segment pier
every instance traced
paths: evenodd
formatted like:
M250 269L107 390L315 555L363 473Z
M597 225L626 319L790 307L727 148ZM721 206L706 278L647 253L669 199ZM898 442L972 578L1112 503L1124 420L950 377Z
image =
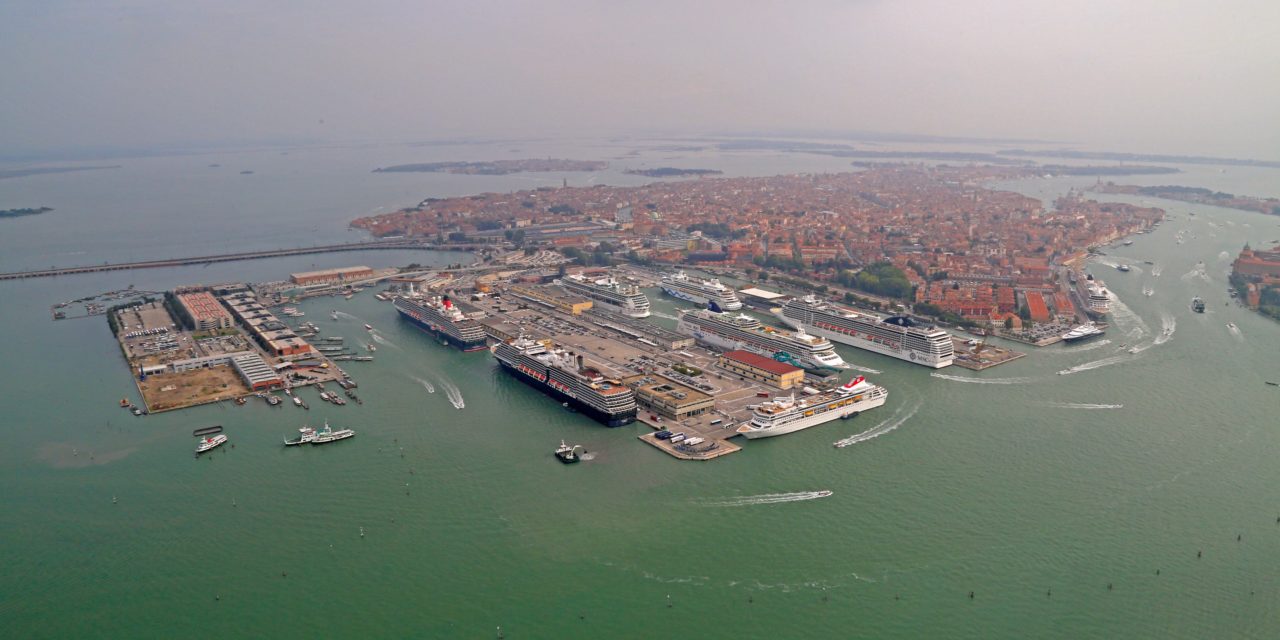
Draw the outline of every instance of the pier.
M351 251L412 249L450 251L472 251L493 245L471 244L437 245L415 240L403 239L362 242L342 244L221 254L191 257L121 263L106 263L99 265L71 267L0 273L0 280L8 280L49 277L111 271L184 266L301 255Z

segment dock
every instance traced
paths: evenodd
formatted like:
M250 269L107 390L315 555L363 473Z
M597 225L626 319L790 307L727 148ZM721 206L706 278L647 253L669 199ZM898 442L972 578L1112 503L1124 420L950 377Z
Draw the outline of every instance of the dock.
M972 347L968 344L969 340L952 336L953 345L956 356L952 364L969 370L980 371L1024 357L1026 353L1000 347L984 342Z

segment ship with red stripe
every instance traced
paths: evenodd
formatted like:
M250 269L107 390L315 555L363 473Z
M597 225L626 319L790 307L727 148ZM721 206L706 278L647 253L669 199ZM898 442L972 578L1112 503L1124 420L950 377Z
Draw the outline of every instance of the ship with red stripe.
M393 304L402 317L450 344L464 351L476 351L486 348L486 336L482 326L474 320L468 317L454 305L450 298L446 296L411 296L395 298Z
M556 348L549 349L541 342L522 337L506 342L501 342L491 347L491 351L502 367L518 379L610 427L622 426L634 421L637 411L634 391L616 379L607 378L597 369L588 365L582 355Z

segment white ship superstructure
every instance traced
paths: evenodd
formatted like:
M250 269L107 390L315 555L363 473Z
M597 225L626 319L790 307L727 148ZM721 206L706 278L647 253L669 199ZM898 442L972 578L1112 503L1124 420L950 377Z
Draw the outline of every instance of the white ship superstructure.
M700 342L725 350L744 350L769 357L785 354L802 366L814 368L820 367L849 368L835 351L833 345L826 339L806 333L802 328L793 333L763 324L754 318L745 314L716 313L708 310L695 310L682 313L677 328L679 332L692 336Z
M787 434L841 418L850 418L861 412L883 405L887 399L888 391L882 387L871 383L860 375L841 387L816 395L800 397L778 398L755 407L750 421L739 426L736 431L751 439Z
M713 304L720 309L726 311L735 311L741 309L743 305L732 288L727 287L717 279L709 279L691 278L682 270L662 277L660 286L668 294L674 297L703 305Z
M1094 279L1088 287L1088 301L1089 311L1097 315L1104 315L1110 312L1111 299L1111 295L1102 281Z
M934 368L941 368L953 364L954 349L950 333L933 326L920 326L906 316L884 318L843 308L809 295L800 299L793 299L774 312L783 322L794 327L802 327L806 330L834 341Z
M594 303L604 304L612 310L616 310L632 318L643 318L650 316L650 304L646 295L635 285L621 283L611 276L600 278L589 278L579 274L574 274L555 281L557 285L569 292L584 296Z

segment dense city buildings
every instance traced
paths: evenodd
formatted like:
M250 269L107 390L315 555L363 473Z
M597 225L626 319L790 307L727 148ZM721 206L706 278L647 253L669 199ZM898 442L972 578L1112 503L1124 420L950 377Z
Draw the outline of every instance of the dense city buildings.
M1276 244L1271 250L1254 250L1247 244L1234 262L1231 281L1237 292L1242 295L1246 305L1274 318L1280 319L1280 244Z

